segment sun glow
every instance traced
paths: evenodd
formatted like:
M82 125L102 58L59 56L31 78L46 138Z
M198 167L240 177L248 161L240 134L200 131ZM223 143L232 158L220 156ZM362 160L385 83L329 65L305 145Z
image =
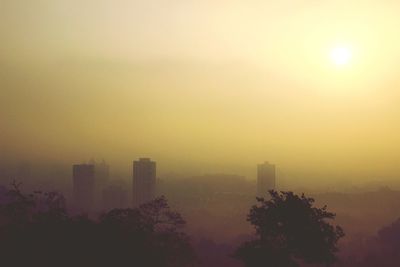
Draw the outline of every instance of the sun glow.
M350 61L352 57L352 52L348 47L342 46L338 46L334 48L333 48L330 53L330 58L332 62L336 65L340 66L347 65Z

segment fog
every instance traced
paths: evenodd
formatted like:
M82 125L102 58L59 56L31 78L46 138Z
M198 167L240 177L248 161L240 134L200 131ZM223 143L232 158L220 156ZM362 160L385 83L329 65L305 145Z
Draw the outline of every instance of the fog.
M296 229L290 233L300 232L300 248L312 243L302 231L318 226L314 234L328 228L322 240L335 240L328 249L329 255L336 253L336 237L330 225L318 227L328 219L343 227L346 235L339 243L339 262L331 266L397 266L400 232L399 210L400 196L400 99L398 70L400 66L400 4L395 1L299 1L119 0L0 0L0 211L1 249L8 258L30 262L29 257L39 255L53 264L53 260L67 259L83 263L81 252L89 248L86 260L107 264L102 259L144 261L143 266L161 266L153 251L165 256L165 264L191 256L192 248L203 262L199 266L243 266L231 256L241 243L257 237L253 226L245 219L254 204L257 190L276 189L314 197L317 208L327 205L331 215L312 207L305 198L281 199L283 207L295 199L295 206L288 205L274 214L284 214L276 229ZM273 260L277 251L274 244L263 251L270 256L258 260ZM284 220L308 216L310 225ZM301 255L281 249L289 261ZM332 58L332 51L347 52L346 58ZM257 165L267 161L266 168L257 178ZM158 224L160 214L172 228ZM307 256L321 255L318 247ZM258 226L274 226L274 219ZM133 161L140 159L134 170ZM273 205L265 209L275 212ZM280 236L277 240L293 240Z
M173 172L185 175L198 175L210 173L234 173L255 179L255 164L267 160L277 164L281 182L291 185L329 187L340 185L358 186L370 182L389 182L397 178L399 170L399 114L396 69L398 27L399 19L393 12L398 4L372 1L362 5L348 4L346 11L340 11L340 4L293 2L255 2L251 5L237 1L226 7L225 2L167 1L20 1L0 1L0 134L1 160L3 165L14 165L21 161L41 166L61 164L67 171L73 163L85 162L92 158L107 160L116 174L129 179L132 161L144 155L157 160L159 176ZM327 60L326 49L339 40L349 40L356 49L354 64L339 72ZM356 21L350 15L357 9Z

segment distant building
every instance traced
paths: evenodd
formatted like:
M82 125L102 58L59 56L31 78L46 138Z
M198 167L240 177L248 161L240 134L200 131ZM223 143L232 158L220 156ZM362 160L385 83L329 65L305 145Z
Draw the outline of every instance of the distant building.
M121 185L108 185L103 191L103 195L102 193L103 199L103 208L107 211L117 208L126 208L127 206L127 193L123 186Z
M73 191L75 203L76 207L81 211L87 212L93 209L95 193L95 166L91 164L81 164L79 165L73 165Z
M137 161L133 161L133 206L137 206L141 204L152 200L155 198L156 176L156 162L152 161L148 158L141 158Z
M257 170L257 196L258 196L262 197L267 195L269 190L271 190L275 189L276 185L276 178L275 165L274 165L267 162L258 165Z

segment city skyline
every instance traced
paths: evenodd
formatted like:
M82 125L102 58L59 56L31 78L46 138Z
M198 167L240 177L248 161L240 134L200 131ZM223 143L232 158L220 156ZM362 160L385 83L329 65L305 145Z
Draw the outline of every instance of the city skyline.
M0 0L0 259L4 266L86 267L258 267L263 266L286 267L324 266L337 267L400 267L400 236L400 56L400 0L344 0L326 1L304 0L262 0Z
M91 0L75 1L40 1L21 0L0 2L0 34L3 41L0 47L1 73L0 119L3 123L0 133L1 161L20 160L43 162L52 161L68 163L81 159L105 157L114 166L125 166L132 156L151 155L176 169L182 166L188 169L209 168L201 172L216 172L218 166L251 170L253 164L267 158L283 167L289 174L298 173L309 183L348 179L357 184L367 180L395 179L400 170L398 155L400 129L397 122L399 117L397 68L399 52L398 16L395 12L400 6L396 1L368 1L362 3L342 0L322 3L279 1L249 3L238 1L230 4L192 1L167 3L158 0L154 3L102 0L96 6ZM347 63L340 65L343 57Z
M92 159L86 164L74 164L72 170L73 204L77 211L90 212L97 210L109 210L115 208L121 208L129 206L127 201L130 197L132 203L131 207L136 207L156 199L160 190L158 185L160 178L157 174L156 167L156 162L148 158L143 158L133 161L132 176L132 189L131 194L128 198L126 181L115 179L110 173L110 166L106 163L104 159L99 163ZM275 165L265 162L257 165L257 185L253 193L254 196L263 197L271 190L278 190ZM230 185L241 180L245 181L245 177L231 175L217 174L213 174L225 178L222 183L226 185ZM211 183L206 174L205 176L198 176L200 184L204 184ZM171 180L179 179L179 177L175 177ZM169 183L168 179L163 180ZM202 181L203 177L207 180Z

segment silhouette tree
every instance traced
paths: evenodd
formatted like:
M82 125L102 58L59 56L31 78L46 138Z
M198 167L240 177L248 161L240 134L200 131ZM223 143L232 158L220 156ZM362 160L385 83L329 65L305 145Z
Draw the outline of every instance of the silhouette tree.
M373 237L368 240L366 245L360 256L348 259L344 266L359 267L372 267L379 266L392 267L396 267L400 266L400 257L399 253L400 249L400 219L398 219L390 225L384 227L378 231L377 236ZM353 258L357 258L356 262Z
M96 220L83 216L72 217L67 214L64 198L59 194L54 192L46 193L38 192L28 195L22 194L19 189L19 185L15 184L9 192L9 201L0 205L0 261L5 266L114 266L179 267L192 266L196 264L195 256L188 237L183 231L185 223L180 214L170 210L167 201L164 197L158 198L135 209L114 209L102 215Z
M345 235L341 227L331 225L326 221L335 218L335 214L327 211L327 207L317 208L313 206L314 199L306 197L303 193L300 197L292 192L278 192L271 190L270 192L271 199L257 198L258 205L254 205L251 209L247 219L255 228L257 238L251 241L243 243L235 252L234 257L244 262L247 267L259 267L263 266L280 267L297 267L301 262L309 264L324 264L329 265L333 263L337 260L335 254L338 250L337 245L338 240Z
M188 237L182 230L186 223L178 212L171 211L165 198L160 197L152 201L144 204L137 209L115 209L101 216L99 224L102 233L107 237L108 241L113 240L113 243L124 243L123 247L129 249L121 255L112 256L113 259L123 259L121 263L125 261L124 256L131 258L135 254L135 262L140 264L139 266L169 267L182 266L190 266L195 263L195 255L189 241ZM116 252L120 255L120 250Z

